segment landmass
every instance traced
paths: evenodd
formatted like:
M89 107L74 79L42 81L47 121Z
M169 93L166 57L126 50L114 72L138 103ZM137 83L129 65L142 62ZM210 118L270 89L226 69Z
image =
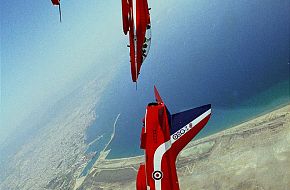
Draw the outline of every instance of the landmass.
M101 81L95 81L84 87L72 101L73 105L66 108L66 114L54 119L45 127L41 130L41 134L27 144L23 145L18 153L11 158L4 180L0 182L0 189L11 190L41 190L54 189L81 190L134 190L136 176L140 163L144 161L143 156L118 159L106 159L110 151L107 148L114 136L117 121L120 115L116 117L111 138L97 157L95 152L86 154L89 144L85 144L85 131L96 118L96 106L106 83ZM276 110L243 123L239 125L204 138L193 141L179 154L177 161L177 168L181 190L198 189L225 189L266 190L270 189L285 190L290 186L290 103ZM97 158L92 168L85 176L80 175L84 169L93 158ZM96 143L104 136L99 134L91 143Z
M189 143L177 158L177 167L179 179L180 189L184 190L201 189L223 189L266 190L271 189L280 190L285 190L290 187L290 104L286 106L243 123L235 127L222 131L218 133ZM82 184L78 184L78 190L97 190L134 190L137 171L140 163L144 161L143 156L118 159L106 159L107 154L103 154L97 161L89 174L82 180Z
M79 175L90 159L94 156L93 153L85 154L89 145L85 143L86 138L85 133L88 127L92 125L96 118L96 107L100 100L101 95L111 78L99 77L65 97L64 101L59 103L54 110L49 110L56 112L61 108L62 111L46 123L46 126L36 126L42 128L36 136L28 140L28 143L23 144L20 149L16 154L9 158L9 163L0 173L6 174L1 178L0 187L1 190L34 190L57 189L67 189L72 186L74 186L75 180ZM98 139L102 137L101 135Z

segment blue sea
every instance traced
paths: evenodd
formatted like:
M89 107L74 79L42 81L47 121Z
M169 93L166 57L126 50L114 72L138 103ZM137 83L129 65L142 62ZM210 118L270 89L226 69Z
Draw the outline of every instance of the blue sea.
M270 0L236 1L224 0L215 2L209 1L170 1L162 8L152 6L151 14L152 26L152 42L149 54L142 67L137 89L131 81L129 59L129 51L127 60L117 63L121 68L104 93L96 109L97 117L94 124L87 131L87 143L92 141L98 136L104 133L104 138L98 143L91 147L92 151L100 150L109 139L113 129L113 124L117 114L121 114L117 124L115 138L108 148L112 150L108 158L118 158L139 155L143 153L139 148L139 139L146 105L154 100L153 85L156 85L170 112L174 113L209 103L212 103L212 116L208 124L196 138L200 138L226 129L290 102L289 76L290 72L289 57L289 0L274 1ZM119 48L126 48L126 44L122 44Z

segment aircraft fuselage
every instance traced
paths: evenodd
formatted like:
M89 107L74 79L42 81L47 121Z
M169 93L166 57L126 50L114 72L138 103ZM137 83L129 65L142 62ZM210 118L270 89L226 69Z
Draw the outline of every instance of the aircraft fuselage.
M191 141L206 124L210 117L211 113L211 105L206 105L179 113L171 115L163 102L159 101L160 102L148 104L144 120L144 125L141 134L141 149L144 149L145 163L141 163L137 176L136 186L138 190L147 190L147 186L151 190L179 190L178 178L175 165L177 156L182 149ZM179 119L185 119L182 121Z

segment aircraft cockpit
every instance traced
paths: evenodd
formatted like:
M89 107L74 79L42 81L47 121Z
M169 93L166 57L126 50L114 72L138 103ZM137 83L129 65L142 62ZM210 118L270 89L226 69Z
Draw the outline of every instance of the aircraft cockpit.
M142 59L143 57L142 62L143 62L147 56L150 49L151 43L151 26L149 23L146 27L146 31L143 45L142 46Z

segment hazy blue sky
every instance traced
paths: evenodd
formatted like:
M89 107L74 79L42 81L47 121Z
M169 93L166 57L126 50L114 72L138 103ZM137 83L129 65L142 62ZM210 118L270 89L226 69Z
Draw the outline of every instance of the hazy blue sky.
M120 6L121 2L117 1L103 1L89 0L84 2L74 0L66 1L62 1L63 22L59 23L58 7L53 7L50 0L40 1L30 1L26 0L20 1L12 0L10 1L5 1L1 3L1 118L0 139L4 139L18 124L34 110L53 101L53 97L58 93L65 91L71 84L74 80L77 81L89 70L93 68L100 73L108 63L104 63L109 55L116 51L120 51L119 55L126 55L127 51L121 44L126 43L127 39L121 32L121 11ZM121 39L125 43L118 43Z
M128 42L128 37L123 35L122 30L121 7L121 0L108 0L104 1L94 0L83 1L71 0L62 0L62 16L63 22L59 24L59 17L58 8L53 6L50 0L40 1L34 1L22 0L24 1L10 0L1 3L1 113L0 144L6 136L14 130L31 112L50 104L60 95L64 95L66 91L71 90L73 83L82 81L88 71L96 71L96 75L106 72L104 69L119 63L125 61L129 68L129 62L128 49L125 47ZM156 9L159 17L169 6L157 6L166 4L161 1L151 2ZM160 21L158 16L156 22Z

